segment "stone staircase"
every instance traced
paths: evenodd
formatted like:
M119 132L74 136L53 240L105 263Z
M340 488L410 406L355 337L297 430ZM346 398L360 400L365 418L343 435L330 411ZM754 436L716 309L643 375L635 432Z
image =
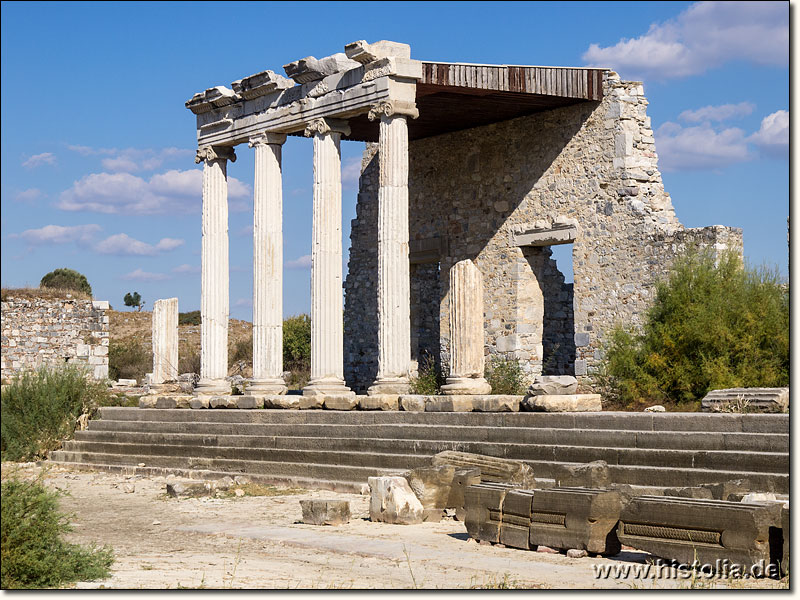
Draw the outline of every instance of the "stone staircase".
M555 465L606 460L613 482L654 488L679 487L747 478L753 489L783 493L789 492L789 414L613 413L455 413L360 411L101 408L98 419L49 456L52 462L98 468L155 474L168 472L199 477L245 474L257 481L349 491L360 490L369 476L430 464L431 456L443 450L456 450L523 460L531 465L538 480L552 479Z

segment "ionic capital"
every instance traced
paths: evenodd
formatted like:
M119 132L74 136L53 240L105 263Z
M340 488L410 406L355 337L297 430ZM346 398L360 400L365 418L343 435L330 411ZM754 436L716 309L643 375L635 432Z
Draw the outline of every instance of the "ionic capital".
M206 146L198 149L195 158L195 163L216 161L217 160L229 160L234 163L236 159L234 148L229 146Z
M309 122L306 127L304 133L304 137L311 137L315 135L324 135L330 133L339 133L343 135L349 135L351 130L347 121L338 119L328 118L316 118Z
M419 112L414 102L395 100L383 100L372 106L368 114L369 121L373 121L381 117L404 116L410 117L415 119L419 116Z
M249 140L248 145L252 148L261 145L281 145L286 141L287 135L283 133L265 132L252 136Z

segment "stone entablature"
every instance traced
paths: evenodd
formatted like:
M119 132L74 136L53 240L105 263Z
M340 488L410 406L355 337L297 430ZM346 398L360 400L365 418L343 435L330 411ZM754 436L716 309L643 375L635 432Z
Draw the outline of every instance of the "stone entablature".
M4 383L13 378L16 373L44 365L78 364L86 366L90 374L97 379L107 379L108 373L109 318L105 315L109 307L108 302L68 298L57 299L15 297L11 294L2 304L2 355L0 359L1 377Z

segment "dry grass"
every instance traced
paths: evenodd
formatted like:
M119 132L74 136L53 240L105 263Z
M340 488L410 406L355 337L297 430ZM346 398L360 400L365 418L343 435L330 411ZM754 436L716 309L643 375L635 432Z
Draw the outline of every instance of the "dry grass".
M67 299L68 295L71 299L92 300L91 296L85 293L74 290L47 288L2 288L0 291L0 300L4 302L12 298L29 300L40 299Z

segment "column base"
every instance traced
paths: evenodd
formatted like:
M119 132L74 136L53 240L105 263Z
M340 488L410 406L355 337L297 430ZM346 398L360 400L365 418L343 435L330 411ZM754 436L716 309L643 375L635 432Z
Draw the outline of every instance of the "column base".
M272 378L270 379L265 379L253 380L246 385L245 392L248 395L256 396L279 395L287 394L288 388L282 378Z
M201 379L198 383L194 390L194 395L231 395L231 383L224 379Z
M302 390L303 396L355 396L355 393L346 386L343 379L331 378L321 378L316 380L312 379Z
M484 377L475 378L467 377L447 377L446 384L441 387L442 394L447 395L482 395L491 394L491 387Z
M387 395L402 395L410 393L410 386L408 378L378 378L368 389L366 394L370 396Z

